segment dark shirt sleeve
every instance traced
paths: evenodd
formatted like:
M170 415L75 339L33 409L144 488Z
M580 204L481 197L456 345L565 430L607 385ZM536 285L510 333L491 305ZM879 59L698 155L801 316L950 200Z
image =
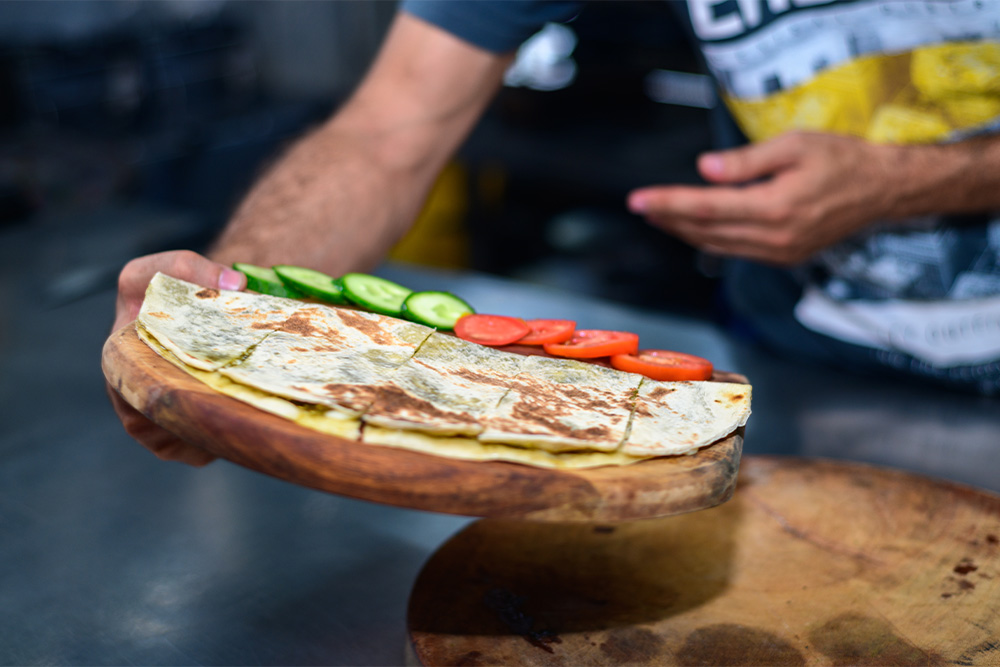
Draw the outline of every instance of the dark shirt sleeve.
M401 10L439 27L461 39L492 52L503 53L516 49L519 45L549 22L564 22L573 18L581 10L582 0L403 0Z

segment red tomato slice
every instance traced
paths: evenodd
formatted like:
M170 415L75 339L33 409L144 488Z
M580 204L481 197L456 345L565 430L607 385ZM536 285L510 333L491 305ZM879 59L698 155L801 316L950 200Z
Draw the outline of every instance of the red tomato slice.
M576 330L571 338L563 343L544 344L544 350L551 355L575 358L589 359L614 355L635 353L638 349L638 334L627 332L600 330Z
M713 375L713 364L707 360L696 356L678 352L663 350L642 350L632 354L622 354L611 356L611 366L620 370L641 374L655 380L678 381L707 380Z
M471 342L492 346L501 346L511 344L518 341L530 332L530 328L523 319L508 316L481 314L472 314L461 317L455 324L454 331L458 337Z
M570 320L554 319L534 319L526 321L531 330L528 335L518 340L518 344L529 345L543 345L549 343L561 343L570 339L575 331L576 323Z

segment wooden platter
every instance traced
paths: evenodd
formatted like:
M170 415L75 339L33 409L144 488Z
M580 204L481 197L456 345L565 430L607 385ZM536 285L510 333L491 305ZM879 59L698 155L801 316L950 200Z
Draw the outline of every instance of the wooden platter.
M1000 496L909 474L857 464L771 457L746 457L740 472L738 488L731 502L698 513L624 524L537 524L486 519L472 524L447 542L431 557L415 583L407 616L412 661L426 665L1000 665Z
M742 451L742 430L692 456L658 458L623 467L607 467L578 470L553 470L509 463L460 461L399 449L369 445L316 432L216 392L153 352L129 325L112 334L103 348L102 364L107 381L130 404L159 425L220 458L299 485L359 499L422 510L470 516L553 521L615 521L659 517L711 507L731 498Z

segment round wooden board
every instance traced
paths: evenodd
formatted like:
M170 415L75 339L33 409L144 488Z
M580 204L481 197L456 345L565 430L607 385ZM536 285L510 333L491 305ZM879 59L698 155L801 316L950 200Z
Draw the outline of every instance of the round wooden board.
M501 462L461 461L393 448L365 444L316 432L218 393L156 354L129 325L112 334L103 348L102 363L107 380L129 404L166 429L213 454L243 466L303 486L365 500L416 509L469 516L557 521L615 521L664 516L711 507L729 499L733 492L742 449L742 430L692 456L658 458L622 467L613 466L580 470L555 470Z
M411 659L425 665L1000 665L1000 496L894 471L853 464L793 459L746 457L733 501L695 514L614 525L538 524L487 519L472 524L434 553L415 583L408 614Z

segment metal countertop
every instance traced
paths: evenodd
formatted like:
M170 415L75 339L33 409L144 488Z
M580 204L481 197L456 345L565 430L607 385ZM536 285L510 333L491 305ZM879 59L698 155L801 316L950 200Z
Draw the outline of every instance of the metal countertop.
M181 665L281 664L396 665L404 663L406 602L414 579L428 556L470 519L388 507L307 490L220 461L200 470L158 460L125 435L105 396L99 358L114 308L113 275L121 264L111 260L75 277L74 285L90 279L91 289L68 295L55 289L51 262L39 261L37 233L17 231L0 236L0 592L0 664ZM515 312L527 317L570 317L591 327L635 330L645 346L679 349L711 358L721 368L746 374L754 384L753 415L747 429L744 455L771 454L849 459L898 468L1000 492L1000 402L888 380L874 380L781 360L729 338L703 322L640 311L555 290L483 276L389 266L381 273L414 287L454 290L483 311Z

